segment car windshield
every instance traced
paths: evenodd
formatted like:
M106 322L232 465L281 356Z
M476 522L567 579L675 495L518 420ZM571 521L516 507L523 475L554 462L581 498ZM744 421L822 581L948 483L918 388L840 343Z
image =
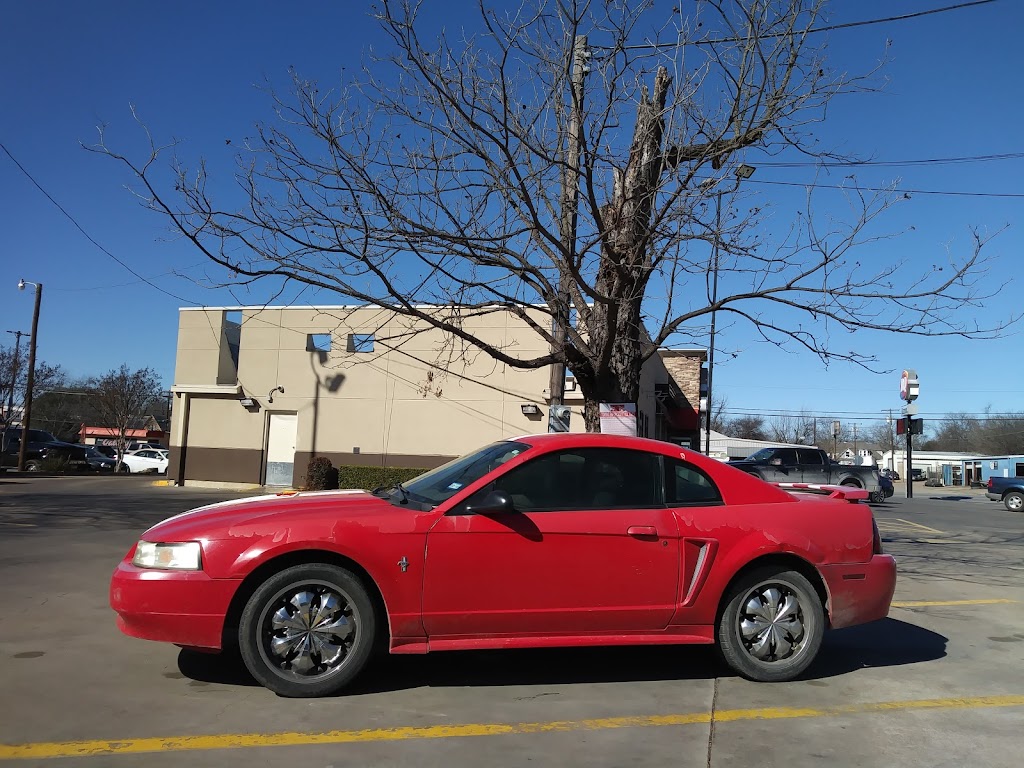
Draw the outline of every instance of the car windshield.
M37 442L58 442L56 438L51 434L42 430L30 429L28 432L28 439L30 443ZM21 429L13 429L8 431L11 439L21 439Z
M408 496L414 501L431 505L436 505L446 500L462 489L496 468L530 448L528 444L510 441L501 441L487 446L477 451L447 463L415 478L403 487Z

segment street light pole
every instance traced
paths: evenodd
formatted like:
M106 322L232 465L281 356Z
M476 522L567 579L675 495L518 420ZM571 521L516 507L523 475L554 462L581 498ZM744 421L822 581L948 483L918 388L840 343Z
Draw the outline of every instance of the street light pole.
M710 455L710 436L712 420L712 399L715 344L720 243L721 237L721 197L726 191L715 192L716 204L716 215L711 268L712 272L711 313L706 403L705 432L705 455ZM742 164L735 169L736 183L729 192L735 192L743 180L749 178L757 168L746 164Z
M16 340L14 356L12 360L11 381L8 396L8 401L5 422L9 426L12 418L14 403L14 397L17 384L18 368L20 360L20 341L22 336L29 336L27 332L7 330L7 332L15 336Z
M712 391L715 349L716 319L716 310L718 286L720 229L721 223L721 199L722 191L715 194L716 202L716 219L712 261L713 277L711 304L712 302L709 349L706 406L705 455L710 455L710 437L712 421Z
M22 422L22 428L18 462L18 471L25 472L26 456L26 451L31 423L31 410L33 394L35 361L37 345L37 333L42 291L42 283L27 282L23 279L18 282L18 290L24 290L26 285L33 285L35 289L35 295L34 308L30 340L26 395L25 406Z

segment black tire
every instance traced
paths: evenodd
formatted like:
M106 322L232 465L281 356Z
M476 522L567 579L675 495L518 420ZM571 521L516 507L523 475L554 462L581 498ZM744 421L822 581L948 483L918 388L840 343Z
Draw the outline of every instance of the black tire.
M26 471L31 472L38 472L42 470L42 463L37 460L30 460L26 462L25 467Z
M879 490L870 493L869 498L869 502L877 504L883 503L886 497L884 491Z
M839 484L842 486L860 488L862 487L858 481L851 479L846 479Z
M726 596L717 627L718 649L726 664L743 677L757 682L784 682L798 677L814 660L820 649L826 620L823 604L813 585L800 573L769 566L752 570L740 578ZM774 589L783 599L776 604L781 608L786 608L786 598L796 598L795 621L782 621L784 610L776 612L776 622L761 621L767 629L746 641L741 630L741 621L753 630L757 625L744 617L749 617L748 607L756 603L764 609L770 605L762 599L768 589ZM756 649L759 644L767 652L764 658L758 658ZM799 626L799 635L794 634ZM763 645L757 641L763 638Z
M374 650L377 620L374 604L359 578L348 570L327 564L308 564L288 568L272 576L255 590L243 610L239 624L238 647L245 665L256 680L279 695L287 697L319 697L337 693L353 681L366 666ZM320 632L304 630L310 625L323 627ZM338 605L336 609L326 614L329 605ZM337 658L328 659L325 650ZM312 664L308 671L301 668Z
M1003 496L1003 502L1007 510L1013 512L1020 512L1024 511L1024 494L1016 491L1012 491Z
M131 474L131 470L129 466L123 463L118 466L117 471L118 473Z

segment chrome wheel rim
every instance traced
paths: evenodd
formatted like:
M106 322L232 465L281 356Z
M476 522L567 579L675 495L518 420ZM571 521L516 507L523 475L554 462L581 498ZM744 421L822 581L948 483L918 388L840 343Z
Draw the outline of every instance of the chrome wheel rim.
M1006 505L1012 511L1021 511L1024 506L1024 498L1016 495L1012 495L1007 498Z
M347 665L359 636L359 615L351 597L336 585L320 581L309 581L285 587L266 603L259 620L259 646L261 655L269 668L284 679L308 683L318 682L336 674Z
M748 654L758 661L772 663L791 659L801 652L807 629L803 612L797 593L789 586L777 583L765 583L751 590L743 600L740 608L737 627L740 639Z

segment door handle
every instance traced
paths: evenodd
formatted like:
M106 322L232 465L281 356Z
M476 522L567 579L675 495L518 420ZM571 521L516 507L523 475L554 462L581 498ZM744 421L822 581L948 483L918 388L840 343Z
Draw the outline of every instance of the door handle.
M627 530L627 534L631 536L644 538L649 537L658 537L657 529L653 526L630 526Z

